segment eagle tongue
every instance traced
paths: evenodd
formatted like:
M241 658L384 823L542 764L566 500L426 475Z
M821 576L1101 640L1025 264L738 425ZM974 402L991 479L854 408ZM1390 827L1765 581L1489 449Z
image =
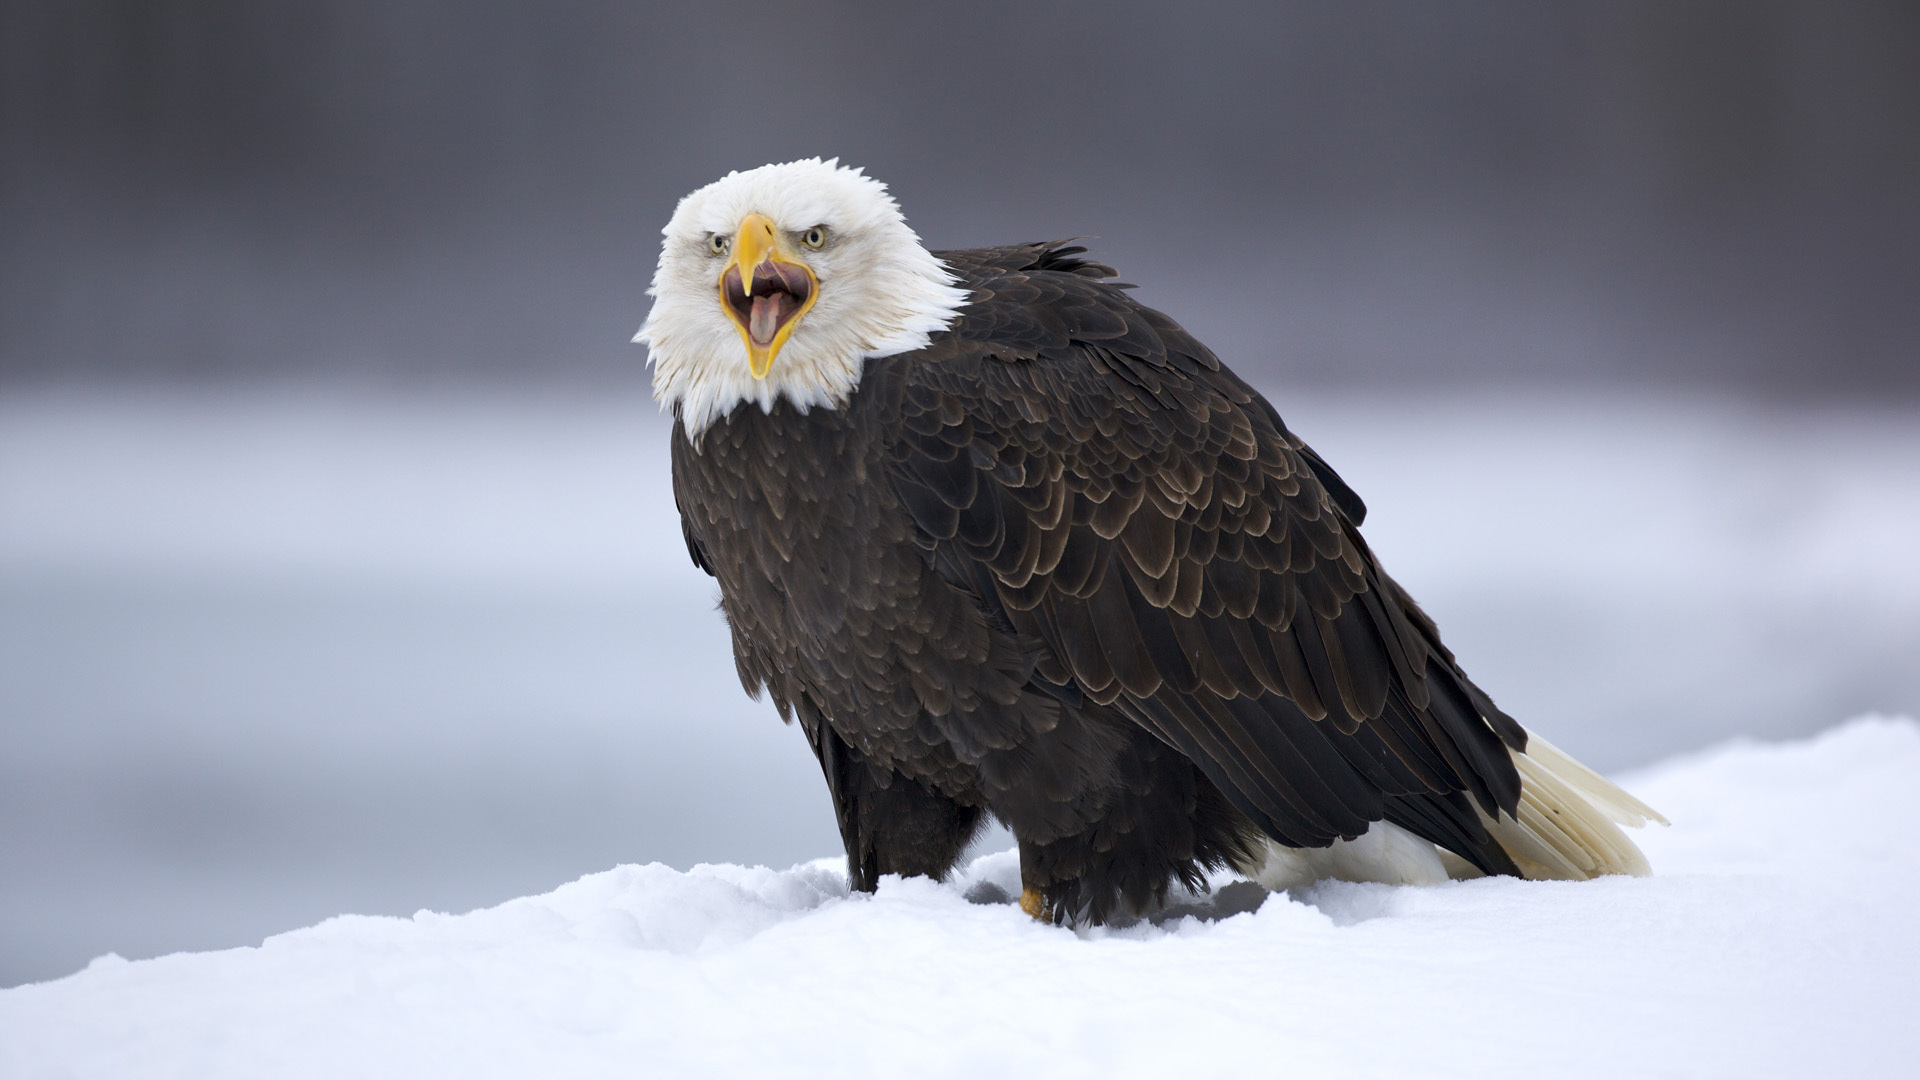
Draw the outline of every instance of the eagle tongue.
M768 294L753 296L748 323L749 332L754 341L761 344L769 344L777 333L786 315L794 307L791 295L781 290Z

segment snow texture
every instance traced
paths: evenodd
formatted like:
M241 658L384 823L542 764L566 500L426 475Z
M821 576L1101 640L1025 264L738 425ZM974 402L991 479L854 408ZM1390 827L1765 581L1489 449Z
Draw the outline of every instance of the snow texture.
M1556 883L1501 879L1409 887L1329 883L1266 899L1256 910L1205 911L1205 900L1169 920L1081 933L1032 923L1013 906L996 902L1018 886L1010 852L982 857L950 883L888 879L875 896L850 896L834 860L782 870L705 864L683 874L660 865L622 866L546 893L463 915L343 917L267 940L260 946L131 962L109 955L67 979L0 991L0 1076L37 1077L1135 1076L1186 1073L1302 1076L1897 1076L1920 1052L1920 934L1914 929L1913 898L1920 891L1920 730L1911 720L1860 719L1802 743L1734 743L1623 778L1624 785L1675 821L1637 834L1656 868L1656 877ZM1250 908L1247 885L1216 893L1228 910Z

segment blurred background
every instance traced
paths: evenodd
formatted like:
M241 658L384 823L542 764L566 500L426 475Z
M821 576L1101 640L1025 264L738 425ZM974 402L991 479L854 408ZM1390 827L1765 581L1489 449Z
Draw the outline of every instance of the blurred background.
M323 0L0 0L0 986L59 976L98 956L237 946L344 911L397 914L491 904L625 861L790 863L838 851L825 791L801 737L739 692L710 584L685 562L637 328L659 235L677 197L731 169L819 154L858 164L889 183L930 247L1079 235L1256 384L1370 501L1372 546L1438 619L1467 666L1513 714L1601 769L1620 770L1730 737L1807 734L1862 711L1920 711L1920 9L1909 3L1031 3L934 6Z

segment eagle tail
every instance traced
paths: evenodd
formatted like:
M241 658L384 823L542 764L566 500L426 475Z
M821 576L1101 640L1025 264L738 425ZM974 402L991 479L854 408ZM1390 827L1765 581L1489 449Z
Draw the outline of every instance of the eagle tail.
M1509 750L1522 781L1517 815L1480 816L1487 830L1528 880L1584 880L1613 873L1646 877L1652 871L1643 853L1620 828L1668 821L1656 811L1531 732L1524 752ZM1254 864L1238 868L1269 889L1279 891L1326 879L1406 885L1479 877L1483 873L1462 858L1386 821L1379 821L1361 836L1322 848L1295 848L1269 841L1255 847Z
M1652 871L1644 855L1619 826L1641 827L1650 821L1668 824L1664 816L1530 731L1525 751L1510 751L1521 778L1521 795L1516 815L1481 816L1486 828L1528 879L1581 880L1612 874L1647 876ZM1479 872L1453 854L1442 851L1442 859L1453 878L1479 876Z

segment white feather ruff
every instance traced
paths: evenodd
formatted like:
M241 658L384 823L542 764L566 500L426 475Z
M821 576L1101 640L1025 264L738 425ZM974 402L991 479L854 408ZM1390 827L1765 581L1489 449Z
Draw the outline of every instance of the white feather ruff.
M745 401L769 411L783 397L799 409L842 406L859 382L864 360L924 347L932 334L947 327L968 297L949 270L924 248L882 183L855 169L814 158L731 173L683 198L663 232L664 243L652 287L653 309L634 340L649 347L654 396L665 407L678 406L689 438ZM758 212L770 218L780 230L798 233L823 224L830 240L822 250L796 252L813 270L819 285L812 307L801 316L764 380L752 376L745 347L719 296L718 282L727 260L710 252L708 240L712 234L733 235L747 215Z
M1352 840L1338 840L1326 848L1293 848L1264 839L1256 856L1260 864L1237 868L1272 892L1302 887L1324 879L1402 885L1428 885L1446 882L1450 876L1435 845L1387 821L1377 821L1364 833Z

